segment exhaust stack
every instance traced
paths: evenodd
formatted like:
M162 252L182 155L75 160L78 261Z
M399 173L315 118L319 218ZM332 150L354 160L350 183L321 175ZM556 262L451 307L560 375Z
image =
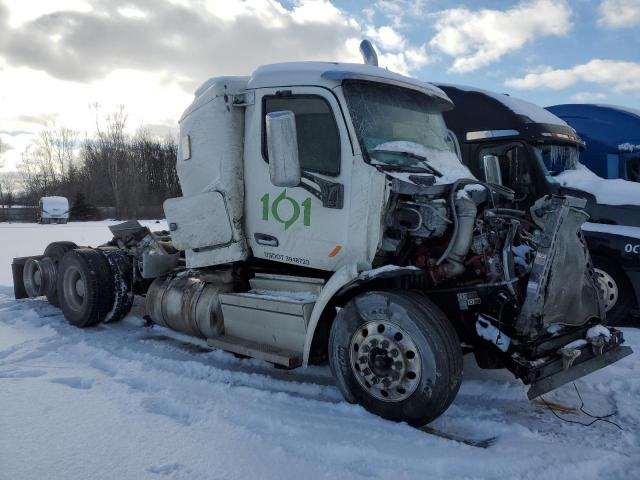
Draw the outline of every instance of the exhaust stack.
M363 58L365 64L374 66L378 67L378 57L374 47L369 40L363 40L360 44L359 50Z

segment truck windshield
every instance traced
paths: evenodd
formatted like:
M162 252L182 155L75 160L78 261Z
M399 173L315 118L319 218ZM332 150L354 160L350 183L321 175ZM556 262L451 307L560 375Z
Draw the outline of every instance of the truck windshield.
M576 168L579 162L579 152L578 147L570 145L544 145L535 145L535 151L539 161L541 161L551 175L556 175L568 170L572 170Z
M441 152L454 153L451 157L451 161L457 161L454 148L448 139L447 130L442 115L434 101L428 96L419 92L386 84L357 81L344 82L344 91L351 117L361 146L376 163L404 166L418 166L424 162L429 163L429 152L433 152L433 156L441 156Z

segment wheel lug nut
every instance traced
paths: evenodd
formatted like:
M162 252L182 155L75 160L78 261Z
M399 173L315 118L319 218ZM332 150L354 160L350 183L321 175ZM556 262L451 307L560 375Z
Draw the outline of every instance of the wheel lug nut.
M359 363L363 364L367 362L367 357L365 356L360 356L359 359Z
M372 347L376 347L378 344L378 340L376 339L372 339L370 342L370 343Z
M365 345L361 348L362 352L367 353L371 350L370 349L368 345Z
M371 370L368 367L363 370L364 375L369 375L371 374Z
M380 344L382 348L387 349L389 346L389 342L387 340L383 340Z
M398 361L397 360L394 364L394 368L398 369L398 370L402 368L403 366L402 362Z
M400 378L400 374L398 372L394 371L393 371L391 375L392 379L395 381L396 381Z
M388 378L384 378L386 379L383 379L382 384L386 387L388 388L390 386L391 382Z
M378 384L380 381L379 377L375 376L374 376L371 381L374 384Z
M392 349L390 352L390 353L393 358L395 358L399 355L399 351L396 349Z

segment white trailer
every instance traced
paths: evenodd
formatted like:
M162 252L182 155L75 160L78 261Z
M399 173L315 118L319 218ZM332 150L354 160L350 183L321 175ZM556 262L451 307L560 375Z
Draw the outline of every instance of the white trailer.
M53 242L41 256L13 259L16 298L43 296L60 306L68 322L81 328L121 319L130 309L135 295L146 295L146 311L152 322L205 339L210 346L292 368L328 361L344 397L388 419L422 425L441 415L455 398L462 379L462 353L473 353L482 368L507 368L531 387L528 395L532 398L630 355L620 331L604 326L604 307L580 227L587 218L577 198L545 196L529 212L495 207L494 198L514 199L511 189L476 180L456 155L441 114L453 104L440 88L378 68L370 51L367 65L314 62L276 64L260 67L249 76L212 78L196 91L194 101L181 118L177 168L184 196L164 202L169 231L153 232L133 221L111 227L113 240L99 248L80 248L69 242Z
M57 223L66 224L69 218L70 211L68 199L66 197L58 196L50 196L46 197L42 197L39 202L39 223L44 224Z

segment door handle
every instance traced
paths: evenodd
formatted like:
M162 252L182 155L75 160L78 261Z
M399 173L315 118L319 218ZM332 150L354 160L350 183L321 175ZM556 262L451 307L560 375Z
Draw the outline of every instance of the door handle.
M274 236L266 234L260 233L255 233L254 236L255 240L258 244L273 247L278 247L279 243L278 239Z

